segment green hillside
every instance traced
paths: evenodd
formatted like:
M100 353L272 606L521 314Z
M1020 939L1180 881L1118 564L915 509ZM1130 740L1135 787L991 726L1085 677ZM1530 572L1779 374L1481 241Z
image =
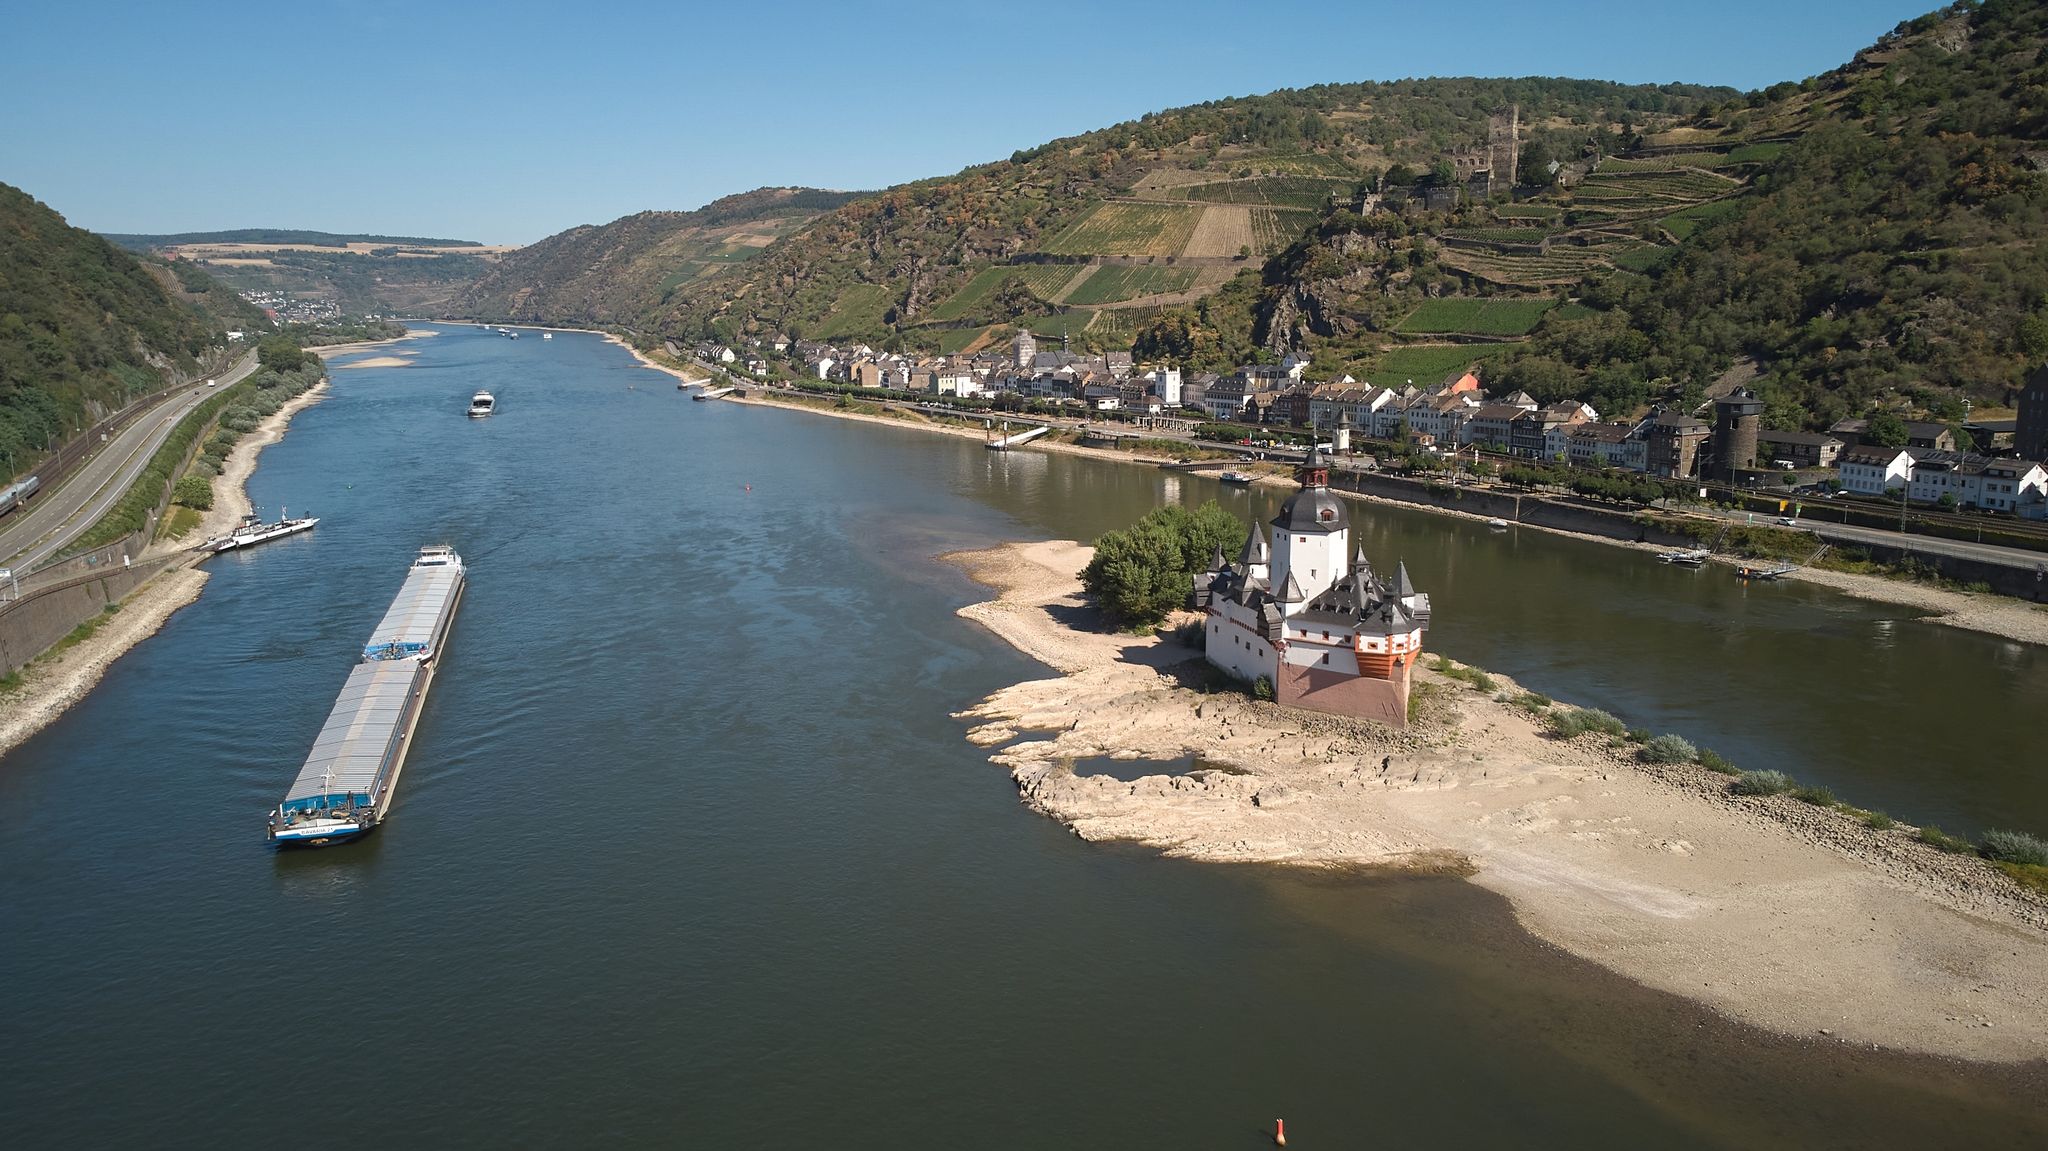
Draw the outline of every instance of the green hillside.
M1128 341L1164 294L1210 295L1242 269L1254 269L1291 246L1363 185L1385 179L1407 186L1461 181L1487 149L1491 116L1519 107L1525 146L1575 150L1589 139L1678 124L1704 106L1736 97L1733 90L1682 85L1646 86L1535 78L1515 80L1447 79L1322 86L1181 108L1016 153L1010 159L886 190L827 213L748 263L680 283L653 317L663 335L730 339L757 332L834 333L931 348L956 341L953 330L1087 304L1086 342ZM1045 265L1089 264L1086 277L1062 280L1050 291ZM1135 261L1161 274L1102 273ZM858 309L841 304L848 292L860 297Z
M19 189L0 183L0 470L17 475L38 460L45 445L138 395L162 387L170 371L196 371L200 357L220 351L227 327L266 328L261 312L247 306L198 269L149 263L89 232L68 226L61 216Z
M780 238L854 197L854 193L773 187L724 198L692 212L643 212L600 226L583 225L509 254L449 300L442 311L456 317L526 322L553 321L571 324L645 326L684 286L751 259Z
M338 234L307 230L255 228L166 234L104 234L105 238L119 246L135 251L159 251L166 248L195 244L309 245L341 248L360 243L414 247L480 247L478 241L364 234Z

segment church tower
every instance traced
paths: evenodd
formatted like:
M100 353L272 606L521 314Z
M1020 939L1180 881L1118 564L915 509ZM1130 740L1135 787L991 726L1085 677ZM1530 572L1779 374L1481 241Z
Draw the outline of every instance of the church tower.
M1347 569L1349 561L1349 518L1345 502L1328 490L1328 463L1319 449L1313 449L1296 473L1301 488L1287 499L1273 521L1271 581L1277 595L1291 583L1305 599L1313 599L1332 586Z

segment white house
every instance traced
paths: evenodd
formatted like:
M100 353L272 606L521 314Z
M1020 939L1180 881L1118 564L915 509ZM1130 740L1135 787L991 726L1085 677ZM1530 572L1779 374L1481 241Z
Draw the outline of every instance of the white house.
M1914 452L1906 448L1886 448L1871 446L1859 446L1844 451L1837 461L1838 480L1843 490L1859 494L1881 496L1905 487L1912 477Z

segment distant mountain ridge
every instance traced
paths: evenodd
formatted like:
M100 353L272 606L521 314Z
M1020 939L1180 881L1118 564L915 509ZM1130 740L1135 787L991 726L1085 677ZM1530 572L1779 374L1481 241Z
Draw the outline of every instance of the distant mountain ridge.
M528 322L547 320L571 324L643 326L651 322L672 293L690 280L749 259L771 244L862 194L802 188L765 188L726 197L689 212L648 211L600 225L582 225L511 253L453 299L445 311L455 317Z
M481 247L480 241L392 236L373 234L338 234L307 230L254 228L166 234L128 234L102 233L105 238L119 246L137 251L151 251L188 244L299 244L341 248L353 243L422 247Z

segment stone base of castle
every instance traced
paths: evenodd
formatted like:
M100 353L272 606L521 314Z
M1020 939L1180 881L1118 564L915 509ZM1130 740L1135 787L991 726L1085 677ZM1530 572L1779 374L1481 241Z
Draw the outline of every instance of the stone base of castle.
M1283 705L1372 720L1396 729L1406 728L1410 679L1408 665L1398 666L1388 680L1324 671L1314 667L1292 666L1282 659L1275 685L1275 701Z

